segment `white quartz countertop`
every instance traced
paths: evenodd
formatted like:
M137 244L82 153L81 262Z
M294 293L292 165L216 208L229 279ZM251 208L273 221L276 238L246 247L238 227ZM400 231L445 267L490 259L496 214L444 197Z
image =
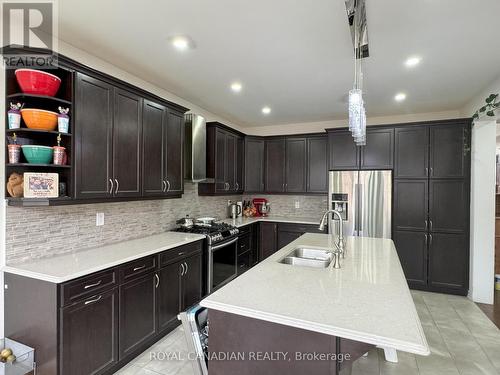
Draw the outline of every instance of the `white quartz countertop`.
M3 267L2 271L37 279L55 283L61 283L137 259L206 238L203 235L182 233L178 232L166 232L161 234L151 236L122 242L82 251L79 251L10 266Z
M326 234L312 234L308 233L299 238L203 300L200 305L208 308L345 338L421 355L428 355L430 351L392 240L357 237L347 237L346 256L342 261L342 269L334 269L330 267L323 269L294 266L278 263L281 259L298 246L305 246L317 248L331 248L333 237Z
M317 216L319 217L311 218L304 217L284 216L279 216L257 217L240 217L236 219L223 219L222 221L226 223L237 227L241 227L247 225L259 222L280 222L285 223L308 224L318 225L321 219L322 213Z

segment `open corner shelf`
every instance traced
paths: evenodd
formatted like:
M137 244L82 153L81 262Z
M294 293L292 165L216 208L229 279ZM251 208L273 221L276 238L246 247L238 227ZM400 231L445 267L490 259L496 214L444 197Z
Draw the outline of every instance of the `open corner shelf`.
M34 129L26 128L20 128L16 129L7 129L6 132L8 134L17 133L38 134L50 134L59 135L59 134L63 137L70 137L73 135L70 133L64 133L56 131L50 131Z
M6 167L16 168L14 167L24 167L29 168L34 167L53 168L71 168L71 165L65 165L47 164L43 164L23 163L18 163L14 164L8 163L7 162Z
M68 100L63 99L56 97L41 95L33 94L19 93L15 93L6 96L7 99L24 100L28 100L32 99L39 100L50 101L55 102L69 106L71 106L72 102Z
M23 198L7 197L7 202L9 206L22 207L27 207L48 206L54 206L58 205L67 204L72 201L72 197L65 196L64 197L50 198Z

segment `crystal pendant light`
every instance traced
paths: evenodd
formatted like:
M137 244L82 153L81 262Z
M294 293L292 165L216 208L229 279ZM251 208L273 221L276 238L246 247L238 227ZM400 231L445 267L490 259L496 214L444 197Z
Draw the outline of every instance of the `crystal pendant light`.
M349 91L349 128L355 141L356 145L361 146L366 144L366 114L363 97L362 86L362 81L361 54L360 56L361 49L359 41L359 14L357 11L354 16L354 28L355 32L354 41L354 82L353 89Z

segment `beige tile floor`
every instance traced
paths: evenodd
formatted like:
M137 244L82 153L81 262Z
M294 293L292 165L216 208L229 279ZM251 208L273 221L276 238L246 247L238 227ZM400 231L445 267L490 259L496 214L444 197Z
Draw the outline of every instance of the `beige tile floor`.
M395 364L386 362L383 357L383 351L374 348L365 358L361 358L354 363L352 375L474 375L478 374L493 375L500 374L500 331L473 302L466 298L462 297L431 293L411 291L431 350L431 355L427 357L417 356L398 351L399 362ZM115 374L124 375L189 375L193 374L191 362L181 359L187 357L187 343L181 326ZM150 352L178 353L178 358L167 360L150 359Z

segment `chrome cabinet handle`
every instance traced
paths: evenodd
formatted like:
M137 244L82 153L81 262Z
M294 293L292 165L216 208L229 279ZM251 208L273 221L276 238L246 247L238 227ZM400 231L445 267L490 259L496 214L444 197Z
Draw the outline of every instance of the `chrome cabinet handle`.
M159 288L158 287L160 283L160 280L158 274L155 274L156 282L155 288Z
M425 173L426 177L430 174L428 174L429 169L427 166L425 169Z
M237 181L236 183L235 190L238 191L239 189L239 185Z
M85 301L84 305L85 304L86 305L94 303L100 300L101 300L102 296L101 294L100 296L99 296L96 298L89 300Z
M425 245L427 248L428 244L428 234L423 235L425 236Z
M166 192L167 186L166 182L164 179L162 182L162 192Z
M432 246L433 242L433 237L431 233L429 236L429 245Z
M119 181L116 179L115 178L116 186L115 194L118 194L119 186Z
M111 187L109 191L109 194L112 195L113 193L114 186L113 181L111 178L109 180Z
M99 280L98 282L84 286L84 289L87 289L98 286L102 283L102 280Z
M147 265L143 265L139 267L135 267L133 270L133 272L134 272L144 269L146 266Z
M431 220L429 222L431 232L433 229L433 221Z
M428 221L426 218L425 223L425 228L427 231L428 227Z
M185 274L187 274L189 269L188 265L185 261L184 263L186 268Z
M166 179L167 187L166 191L169 192L170 190L170 183L168 179L167 181Z
M185 252L178 252L178 255L181 256L185 254Z
M185 275L184 274L184 270L185 272L184 267L184 263L179 264L181 265L181 276Z
M431 166L430 171L430 176L433 176L433 169Z

